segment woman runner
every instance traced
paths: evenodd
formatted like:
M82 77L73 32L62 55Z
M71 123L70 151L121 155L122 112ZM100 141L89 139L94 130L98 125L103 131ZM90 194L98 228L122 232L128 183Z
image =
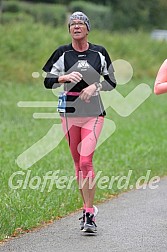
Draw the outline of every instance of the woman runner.
M80 186L82 181L85 181L81 187L79 187L83 202L83 214L80 227L84 232L97 232L97 227L95 223L95 216L97 213L97 208L93 205L95 193L95 185L90 188L90 181L93 181L95 174L92 161L96 144L103 126L104 116L106 115L100 95L100 91L112 91L116 86L116 82L114 76L114 72L110 58L105 48L99 45L95 45L87 41L90 30L90 22L87 16L81 12L75 12L69 17L68 27L72 40L71 44L59 46L50 57L42 69L47 73L44 83L45 87L49 89L56 88L63 85L64 91L59 98L58 109L60 113L62 125L71 152L75 167L77 181ZM103 76L103 80L99 81L101 76Z

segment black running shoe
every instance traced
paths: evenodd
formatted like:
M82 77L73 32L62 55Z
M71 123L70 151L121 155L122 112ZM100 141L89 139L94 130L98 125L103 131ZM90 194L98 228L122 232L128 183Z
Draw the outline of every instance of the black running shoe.
M83 231L85 232L92 233L96 233L97 231L97 227L95 223L95 221L94 214L86 213L86 221L84 225Z
M80 225L80 230L83 230L84 228L85 218L85 214L86 210L84 208L83 212L83 216L78 219L81 220Z

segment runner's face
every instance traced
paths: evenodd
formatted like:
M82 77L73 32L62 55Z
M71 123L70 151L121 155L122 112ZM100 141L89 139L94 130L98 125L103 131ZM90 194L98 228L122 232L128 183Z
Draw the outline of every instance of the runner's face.
M70 24L70 31L72 38L78 40L83 38L87 36L88 32L86 24L85 25L84 21L77 19L76 20L72 20Z

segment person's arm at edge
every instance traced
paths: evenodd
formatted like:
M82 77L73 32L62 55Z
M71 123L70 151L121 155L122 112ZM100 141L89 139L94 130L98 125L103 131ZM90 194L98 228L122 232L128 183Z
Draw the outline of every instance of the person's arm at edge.
M159 95L167 92L167 60L165 60L161 66L159 70L155 81L154 88L154 93L157 95Z

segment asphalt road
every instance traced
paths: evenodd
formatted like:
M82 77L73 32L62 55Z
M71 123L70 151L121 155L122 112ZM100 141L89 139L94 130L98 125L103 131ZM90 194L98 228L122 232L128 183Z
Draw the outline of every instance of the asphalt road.
M98 205L99 213L96 219L98 231L97 235L87 235L79 230L79 222L78 217L81 217L81 212L78 212L54 222L54 223L35 231L23 235L17 238L14 238L6 242L0 246L0 252L65 252L69 251L76 252L133 252L167 252L167 177L165 177L160 180L158 188L153 190L148 188L144 190L140 189L121 194L116 198L114 198L102 204Z

